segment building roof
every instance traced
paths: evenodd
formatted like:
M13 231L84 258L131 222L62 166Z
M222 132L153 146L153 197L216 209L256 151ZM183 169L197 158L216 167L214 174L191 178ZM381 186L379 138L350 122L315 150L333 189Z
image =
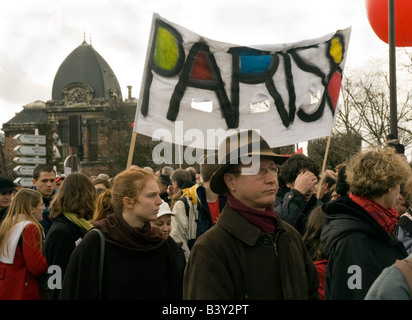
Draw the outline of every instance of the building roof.
M7 122L7 124L22 124L35 123L39 123L47 121L47 116L44 102L38 100L23 106L23 111L16 113L14 117Z
M121 99L121 90L117 79L114 73L108 64L98 52L90 45L85 40L83 43L70 53L60 66L57 72L53 83L52 94L52 100L63 100L62 90L69 84L74 83L82 83L92 88L94 92L93 99L100 98L110 99L110 91L116 89Z

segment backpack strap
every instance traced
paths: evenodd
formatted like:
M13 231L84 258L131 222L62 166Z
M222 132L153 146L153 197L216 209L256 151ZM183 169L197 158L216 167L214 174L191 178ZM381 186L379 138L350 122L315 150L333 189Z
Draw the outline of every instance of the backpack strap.
M184 196L179 199L180 200L184 203L186 214L187 217L189 217L189 211L190 209L188 201L186 196Z
M97 228L94 228L90 230L92 231L96 231L99 234L101 242L100 251L100 257L98 274L99 286L99 301L101 298L102 285L103 269L104 260L105 246L105 238L102 232Z
M412 300L412 259L403 259L401 260L397 260L395 261L394 265L400 269L405 279L409 289L409 293Z

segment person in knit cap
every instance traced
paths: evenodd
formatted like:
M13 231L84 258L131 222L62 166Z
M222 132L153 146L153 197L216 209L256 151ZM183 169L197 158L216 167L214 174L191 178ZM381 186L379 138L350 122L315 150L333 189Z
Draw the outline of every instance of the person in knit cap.
M4 177L0 177L0 224L4 219L7 213L8 208L12 200L12 195L16 190L16 188L13 182L9 179Z
M230 300L301 299L318 299L318 278L316 269L298 231L278 217L273 209L278 187L278 168L287 158L274 153L264 139L255 130L247 130L228 137L220 145L218 151L219 167L212 176L210 186L213 192L226 195L227 202L215 224L196 240L189 257L184 276L183 291L183 299Z

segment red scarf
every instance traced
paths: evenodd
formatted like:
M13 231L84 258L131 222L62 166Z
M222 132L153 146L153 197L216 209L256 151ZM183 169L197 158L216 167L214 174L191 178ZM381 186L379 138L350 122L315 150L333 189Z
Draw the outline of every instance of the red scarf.
M262 232L266 233L270 233L274 232L277 220L277 217L272 206L270 206L264 211L256 210L249 207L245 205L234 197L234 196L229 193L226 194L228 204L231 208L235 210L250 223L261 230Z
M397 212L394 208L386 209L370 198L366 197L360 197L356 196L351 193L350 195L350 199L359 205L368 212L371 217L390 235L391 235L393 230L398 222L399 216Z

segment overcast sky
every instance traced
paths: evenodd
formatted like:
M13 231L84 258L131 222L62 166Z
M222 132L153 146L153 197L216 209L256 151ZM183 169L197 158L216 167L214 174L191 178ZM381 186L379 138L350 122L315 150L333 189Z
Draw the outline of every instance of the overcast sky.
M82 43L85 37L110 65L116 75L121 87L123 97L127 98L127 85L133 86L133 96L138 98L153 13L158 13L168 20L210 39L241 45L270 44L288 43L319 37L352 26L352 31L346 64L346 68L364 68L372 59L386 57L389 51L388 46L377 37L369 25L364 0L255 0L251 1L237 0L111 0L64 0L15 0L7 3L0 12L0 125L9 120L27 104L37 100L46 101L50 99L54 77L63 60Z

